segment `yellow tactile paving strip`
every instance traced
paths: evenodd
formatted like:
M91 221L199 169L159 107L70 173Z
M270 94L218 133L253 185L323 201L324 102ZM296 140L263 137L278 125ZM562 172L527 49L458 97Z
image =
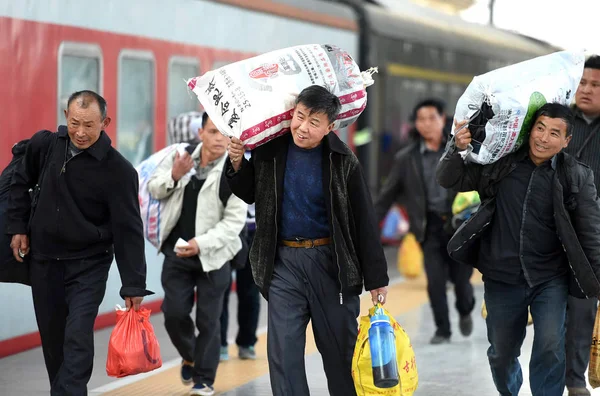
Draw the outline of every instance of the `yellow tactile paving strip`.
M230 360L219 364L215 385L216 395L238 387L268 373L268 369L266 345L266 334L261 334L256 345L257 361L244 361L237 359L237 349L235 345L230 346ZM151 377L104 394L106 396L138 396L161 395L184 396L188 395L190 387L181 384L179 374L179 366L156 374ZM426 281L425 276L391 286L389 290L386 308L392 315L397 316L417 308L427 302ZM311 354L317 351L310 325L307 331L306 354ZM361 315L365 314L371 305L370 295L364 295L361 299ZM481 276L476 270L472 279L474 283L481 283Z

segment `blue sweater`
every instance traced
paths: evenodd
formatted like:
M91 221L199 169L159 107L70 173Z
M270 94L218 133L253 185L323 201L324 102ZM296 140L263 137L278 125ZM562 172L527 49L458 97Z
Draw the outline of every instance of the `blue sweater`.
M296 146L292 139L290 139L285 171L283 190L283 198L279 239L290 240L297 238L316 239L330 236L328 217L323 187L322 166L322 144L312 149L303 149Z

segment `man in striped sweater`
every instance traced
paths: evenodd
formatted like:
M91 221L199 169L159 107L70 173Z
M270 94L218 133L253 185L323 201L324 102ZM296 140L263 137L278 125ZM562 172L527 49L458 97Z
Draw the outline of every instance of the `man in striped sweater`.
M576 94L575 119L572 139L568 147L564 150L592 169L597 190L600 185L600 56L592 56L585 63L583 76ZM566 385L570 396L585 396L591 394L586 388L585 372L589 362L591 341L597 309L598 298L579 299L569 295L567 315L566 352Z

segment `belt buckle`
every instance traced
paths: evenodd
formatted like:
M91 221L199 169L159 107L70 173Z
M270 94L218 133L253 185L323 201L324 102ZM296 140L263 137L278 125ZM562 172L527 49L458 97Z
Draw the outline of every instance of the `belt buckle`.
M295 237L296 241L300 244L305 244L306 241L310 241L311 245L312 246L304 246L305 249L310 249L315 247L313 239L306 239L298 237Z

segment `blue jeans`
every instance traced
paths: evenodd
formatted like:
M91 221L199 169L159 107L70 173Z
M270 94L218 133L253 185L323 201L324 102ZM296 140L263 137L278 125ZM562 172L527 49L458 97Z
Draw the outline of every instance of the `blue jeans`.
M488 350L488 357L495 386L501 396L517 396L523 381L522 371L518 359L525 335L529 306L533 318L534 334L533 348L530 361L530 385L533 396L559 396L563 394L565 383L565 328L568 287L567 277L560 277L531 288L526 284L512 285L485 279L485 300L488 314L486 321L490 346Z

